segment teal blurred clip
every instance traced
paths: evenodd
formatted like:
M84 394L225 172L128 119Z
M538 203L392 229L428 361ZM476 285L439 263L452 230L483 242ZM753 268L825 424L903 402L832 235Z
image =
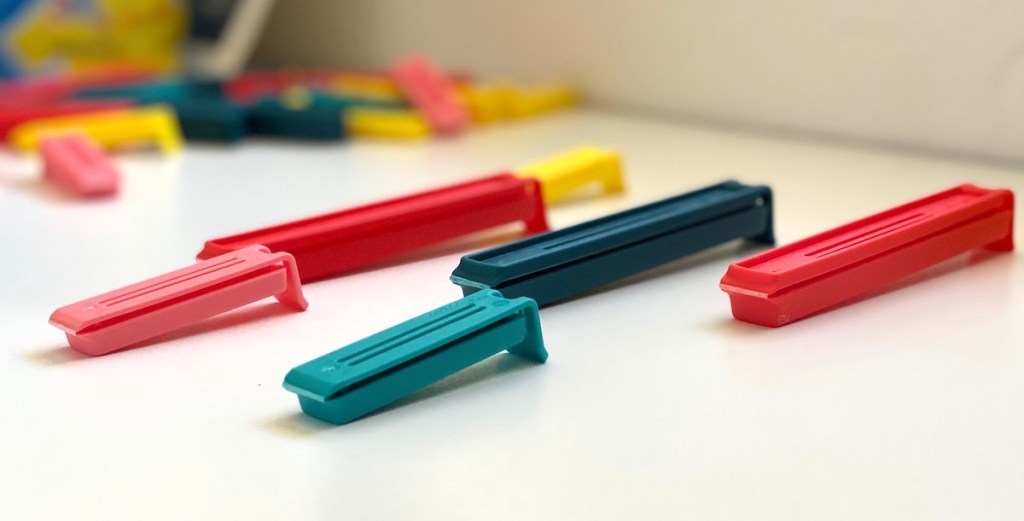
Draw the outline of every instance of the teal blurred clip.
M170 106L176 111L182 131L186 139L195 140L236 142L244 138L248 133L248 115L245 109L224 98L209 98L195 97L169 101Z
M347 131L343 116L346 110L355 107L388 108L401 107L405 104L391 101L377 101L322 93L307 89L298 89L285 95L265 97L248 106L248 131L255 135L260 135L309 140L338 140L347 138Z
M543 343L537 304L530 298L505 299L498 291L481 291L371 336L294 368L285 377L284 388L298 395L301 408L306 414L330 423L344 424L362 417L447 376L505 350L514 355L539 363L545 362L548 355Z
M338 107L315 105L292 106L275 98L264 98L247 107L248 127L249 134L308 140L343 140L347 134L342 115L343 110Z
M140 104L166 103L185 98L217 98L223 96L223 86L221 82L210 80L165 79L161 80L135 82L97 87L86 87L75 92L75 97L96 99L121 98L131 99Z
M234 103L224 96L222 82L210 80L162 80L83 89L76 92L75 97L89 99L129 99L140 105L160 103L170 105L176 112L183 135L189 140L205 140L235 142L245 137L247 133L248 115L245 108Z

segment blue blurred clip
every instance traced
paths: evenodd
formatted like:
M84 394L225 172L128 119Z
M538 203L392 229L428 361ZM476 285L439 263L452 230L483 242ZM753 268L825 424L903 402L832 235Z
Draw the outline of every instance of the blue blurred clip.
M528 298L506 299L495 291L485 291L459 300L371 336L294 368L285 377L284 388L298 395L301 408L306 414L331 423L344 424L366 415L396 400L503 350L542 364L548 356L543 343L536 302Z
M748 186L732 180L640 207L463 257L450 279L462 287L465 295L484 289L497 290L507 298L528 296L542 306L575 296L598 287L734 239L745 238L769 244L774 243L770 189L765 186Z

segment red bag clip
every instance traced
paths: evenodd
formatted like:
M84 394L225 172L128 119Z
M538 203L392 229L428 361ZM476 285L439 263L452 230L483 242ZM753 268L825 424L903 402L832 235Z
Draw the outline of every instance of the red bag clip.
M729 294L734 318L768 327L778 327L827 309L954 256L978 248L1000 251L1012 251L1013 193L1007 190L989 190L970 185L962 185L732 264L721 282L721 288Z
M538 182L531 178L519 178L512 174L499 174L490 177L417 194L207 241L197 258L206 259L254 244L262 244L274 251L287 251L295 257L300 276L304 282L349 272L398 255L505 224L520 221L524 222L528 233L548 231L544 207Z
M16 100L12 102L7 100L0 101L0 139L6 139L11 130L22 123L37 119L46 119L52 117L105 111L128 108L132 106L132 101L112 99L111 100L79 101L56 101L47 103L31 102L26 103Z

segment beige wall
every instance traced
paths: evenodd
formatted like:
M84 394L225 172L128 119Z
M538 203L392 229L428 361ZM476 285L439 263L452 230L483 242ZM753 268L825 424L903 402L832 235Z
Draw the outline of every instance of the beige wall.
M1018 0L289 0L279 0L256 54L256 62L303 65L332 64L377 67L404 53L422 49L446 66L461 68L486 76L511 75L527 78L565 77L579 82L588 100L601 104L774 128L780 128L955 152L959 154L1024 161L1024 2Z

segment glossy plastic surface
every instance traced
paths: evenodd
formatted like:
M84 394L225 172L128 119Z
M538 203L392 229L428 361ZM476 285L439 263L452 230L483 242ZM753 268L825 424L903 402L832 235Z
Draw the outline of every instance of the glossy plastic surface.
M40 146L45 176L70 192L83 197L101 196L114 194L118 190L121 176L117 167L90 138L82 134L68 134L44 138Z
M779 327L852 299L956 255L979 248L1001 251L1012 251L1013 193L1007 190L991 190L969 185L961 186L915 201L732 264L721 282L721 288L730 295L734 318L765 326Z
M298 395L301 408L306 414L331 423L340 424L351 422L434 382L502 351L540 363L546 362L548 355L544 346L536 303L526 298L507 300L497 292L482 292L459 300L371 336L294 368L285 376L284 387Z
M308 305L303 296L294 260L287 253L272 253L264 247L252 246L76 303L59 308L50 316L50 323L66 332L69 343L73 349L89 355L103 355L129 347L143 341L267 297L274 296L282 303L298 310L305 310Z
M172 109L166 106L157 105L144 107L48 118L30 121L17 126L11 131L10 140L15 147L24 151L36 150L40 141L44 136L72 131L86 133L105 148L109 149L142 144L152 144L164 153L171 154L179 152L182 146L182 136L176 117Z
M469 123L469 113L459 99L453 83L446 77L426 58L412 57L398 62L392 69L392 79L413 106L421 112L437 134L454 134L463 130Z
M286 251L294 256L304 282L353 271L396 256L449 240L509 223L524 222L527 233L538 233L549 229L537 180L519 178L510 174L499 174L490 177L447 187L208 241L198 255L198 259L205 259L254 244L262 244L274 251Z
M620 156L614 151L588 146L578 148L551 158L515 169L522 176L536 178L541 183L545 203L551 205L563 200L581 188L599 182L604 194L621 193L625 190Z
M481 289L496 289L507 297L528 296L542 306L575 296L612 282L731 240L750 239L769 244L773 243L771 191L767 186L749 186L729 181L616 214L463 257L450 278L468 294Z

